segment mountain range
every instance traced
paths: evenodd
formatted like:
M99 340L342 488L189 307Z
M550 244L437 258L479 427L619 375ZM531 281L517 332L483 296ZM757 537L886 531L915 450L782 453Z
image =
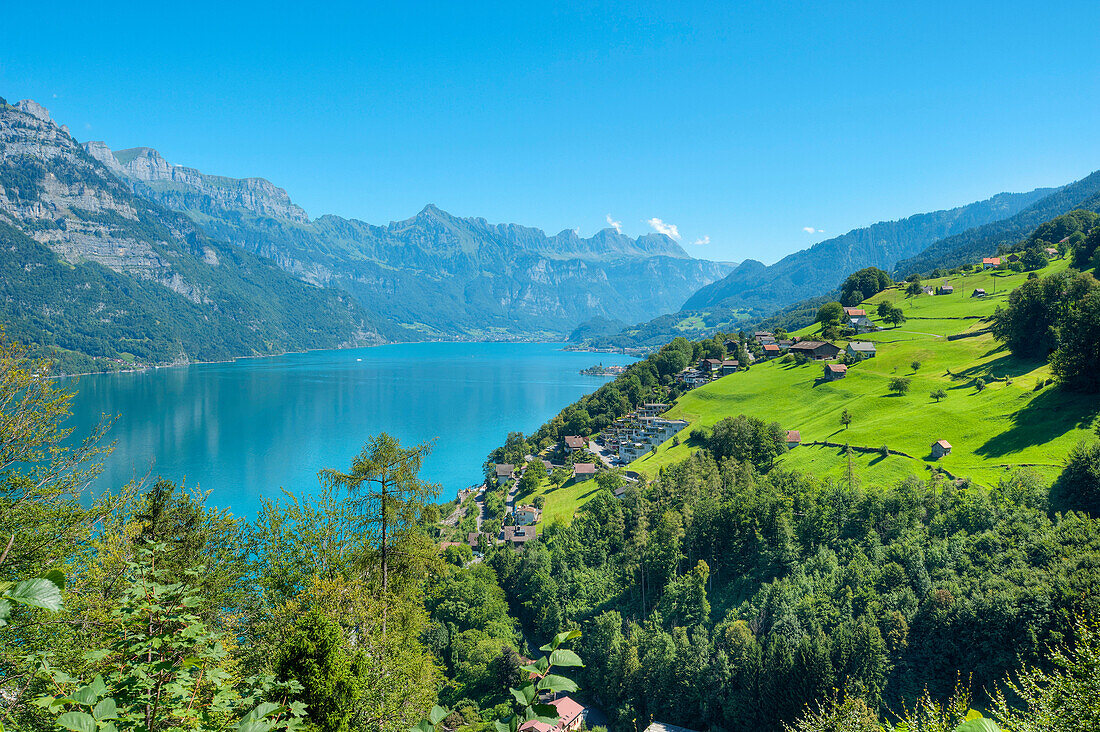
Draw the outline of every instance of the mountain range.
M612 333L578 329L573 337L599 347L655 346L679 335L698 337L719 329L731 331L755 326L796 328L806 324L821 303L850 273L866 267L880 267L899 279L912 274L927 275L938 268L951 268L997 252L999 247L1021 241L1039 224L1079 207L1100 212L1100 170L1079 180L1057 188L1041 188L1025 193L1001 193L985 200L958 207L870 225L830 239L790 255L769 266L752 259L746 260L722 279L700 288L678 310Z
M430 204L413 217L381 226L331 214L312 219L283 189L262 178L229 178L170 163L152 147L113 150L100 140L80 143L39 104L27 99L12 106L0 98L0 317L7 336L53 353L68 371L190 361L413 340L495 340L575 338L618 345L656 345L674 337L757 321L793 304L831 291L852 271L872 265L903 274L956 264L1022 236L1039 222L1078 207L1100 208L1100 172L1066 186L1000 194L977 203L859 228L767 265L751 259L739 264L696 259L663 233L631 238L610 227L586 238L569 229L552 236L534 228L455 216Z
M569 229L551 237L537 229L511 224L491 224L483 218L458 218L430 204L412 218L380 226L328 214L313 220L282 190L264 179L231 179L169 164L157 151L145 147L112 152L103 142L89 142L84 149L143 198L188 217L210 236L267 258L308 283L344 290L366 309L400 329L404 338L467 338L560 337L588 318L596 316L632 321L674 308L701 284L718 279L730 270L732 265L691 258L680 245L662 233L633 238L607 228L586 239Z

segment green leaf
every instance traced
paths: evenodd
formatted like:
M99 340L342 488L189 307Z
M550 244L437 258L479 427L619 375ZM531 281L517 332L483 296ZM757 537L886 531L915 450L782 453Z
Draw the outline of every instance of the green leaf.
M57 585L48 579L42 578L36 578L19 582L6 592L6 597L15 602L25 605L54 611L62 609L62 599L61 592Z
M431 723L433 727L441 722L449 713L447 710L437 705L434 705L430 712L428 719Z
M410 728L409 732L433 732L434 728L428 719L423 719L413 727Z
M558 634L546 645L539 648L545 652L550 652L557 649L564 642L580 637L581 633L579 630L570 630Z
M280 705L270 702L263 702L251 711L242 719L242 723L247 722L252 722L264 719L280 709Z
M108 697L103 699L93 708L92 713L93 717L97 720L113 720L118 718L117 711L117 707L115 702L112 698Z
M552 705L544 704L534 704L531 708L527 718L551 725L556 725L560 718L557 708Z
M78 689L73 693L72 698L76 703L87 706L92 706L106 693L107 688L103 680L102 676L97 675L92 682Z
M65 574L61 571L56 569L48 572L44 575L44 578L54 583L59 589L63 591L65 587L66 581Z
M971 718L956 727L955 732L1002 732L1001 728L991 719L983 718Z
M584 665L580 657L574 652L570 650L560 648L552 652L549 661L550 665L554 666L569 667L583 667Z
M578 690L577 684L567 677L551 674L549 674L539 681L538 688L541 691L568 692L574 692Z
M96 723L93 717L86 713L73 711L61 715L57 720L59 725L65 729L71 730L75 732L96 732Z
M499 720L494 720L494 727L497 732L510 732L510 725Z
M524 692L518 689L510 688L509 691L515 699L518 704L526 706L529 702Z

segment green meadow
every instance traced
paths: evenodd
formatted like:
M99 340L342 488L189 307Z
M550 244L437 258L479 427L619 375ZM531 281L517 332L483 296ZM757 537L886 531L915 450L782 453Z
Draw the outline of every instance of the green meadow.
M852 467L862 480L896 481L910 474L926 477L933 466L983 485L992 485L1008 471L1027 465L1051 481L1060 471L1066 454L1093 426L1100 408L1100 397L1066 392L1047 382L1051 374L1045 363L1018 360L988 333L951 341L946 336L986 330L989 316L1026 277L1024 273L989 271L925 281L925 285L953 284L955 294L907 296L902 288L890 288L862 304L874 321L877 304L886 299L904 310L908 320L899 326L858 337L876 343L877 357L850 366L846 379L824 383L821 363L796 364L790 359L777 359L722 378L681 396L666 416L691 422L680 434L681 445L662 444L655 455L645 455L629 467L652 476L663 466L682 460L695 449L688 435L695 426L709 427L725 417L743 414L777 422L785 429L801 431L802 443L778 460L780 467L838 479L846 474L849 460L843 447L815 446L807 443L827 442L878 449L884 447L910 456L854 453ZM930 455L930 445L941 438L952 444L951 454L936 461ZM908 394L898 396L888 386L896 376L912 380ZM1066 261L1054 261L1040 276L1066 268ZM795 333L809 339L819 330L816 324ZM942 388L948 396L937 403L929 394ZM852 416L847 429L840 422L844 409ZM987 290L986 298L971 297L977 287ZM979 391L978 379L987 384Z

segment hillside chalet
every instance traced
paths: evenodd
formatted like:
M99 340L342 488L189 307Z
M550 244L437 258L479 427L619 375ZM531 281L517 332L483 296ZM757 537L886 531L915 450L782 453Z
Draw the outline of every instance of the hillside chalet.
M580 729L585 719L587 709L570 697L563 695L547 703L556 708L559 719L556 725L553 725L535 720L528 721L520 725L518 729L524 732L569 732Z
M847 366L843 364L826 364L824 367L824 381L833 381L845 378L847 371Z
M495 467L495 472L497 485L505 485L511 481L515 471L514 465L510 464L497 464Z
M774 358L780 356L782 351L779 345L773 343L762 345L764 359Z
M933 458L938 459L951 453L952 447L948 441L941 439L931 444L931 453Z
M875 344L871 342L861 341L850 341L847 345L845 350L848 357L857 360L862 360L875 357L877 354Z
M577 481L585 481L594 477L596 472L595 464L591 463L578 463L574 465L573 478Z
M720 372L722 376L734 373L738 371L740 365L738 360L723 360L720 365Z
M998 257L993 257L989 258L982 258L982 265L983 269L991 269L996 268L1001 266L1001 259Z
M833 344L828 342L816 341L801 341L794 344L790 347L789 352L795 354L801 354L814 360L829 360L837 357L840 352L840 348Z
M566 449L571 452L581 451L587 447L587 441L581 436L570 435L564 437L564 441Z

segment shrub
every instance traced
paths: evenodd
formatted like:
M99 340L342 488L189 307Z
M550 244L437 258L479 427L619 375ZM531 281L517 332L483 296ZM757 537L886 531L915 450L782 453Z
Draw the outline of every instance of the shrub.
M975 379L974 385L977 391L980 392L984 390L987 385L986 381L982 378Z

